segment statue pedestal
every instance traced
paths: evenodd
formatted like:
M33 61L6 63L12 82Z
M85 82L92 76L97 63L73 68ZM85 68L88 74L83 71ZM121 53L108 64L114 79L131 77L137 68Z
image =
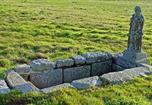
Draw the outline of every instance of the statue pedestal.
M138 53L132 50L127 49L127 50L120 54L116 55L115 59L115 63L120 66L127 69L129 68L138 67L138 66L140 63L149 64L148 62L147 55L145 52L142 52Z

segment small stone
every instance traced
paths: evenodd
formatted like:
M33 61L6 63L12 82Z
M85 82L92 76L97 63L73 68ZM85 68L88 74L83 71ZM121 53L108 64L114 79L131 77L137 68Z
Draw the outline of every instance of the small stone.
M21 64L23 65L17 65L15 69L16 72L20 74L25 74L30 73L31 69L29 65L25 64Z
M112 59L112 54L108 53L100 52L89 52L81 55L85 58L86 58L86 63L89 64L97 62L101 62Z
M13 71L10 71L7 73L6 80L9 86L10 87L23 93L26 93L30 91L38 91L38 88L37 88L33 85L30 83L25 81L19 74L12 70Z
M5 81L6 80L0 80L0 94L6 94L10 92L10 90Z
M33 72L41 72L50 70L54 70L52 69L56 67L55 66L54 62L51 62L46 59L39 59L32 61L32 63L30 65L32 69Z
M44 93L48 93L62 89L69 88L75 88L69 83L66 83L62 84L55 86L50 87L42 89L40 90Z
M85 58L80 55L73 57L74 61L76 65L81 65L85 64L86 60Z
M57 60L56 63L57 68L66 67L70 67L74 65L74 61L71 59L65 59L63 60Z
M96 86L101 86L102 83L99 77L97 76L93 76L95 77L91 77L77 80L72 81L71 86L72 84L75 88L80 89L85 89L90 88Z

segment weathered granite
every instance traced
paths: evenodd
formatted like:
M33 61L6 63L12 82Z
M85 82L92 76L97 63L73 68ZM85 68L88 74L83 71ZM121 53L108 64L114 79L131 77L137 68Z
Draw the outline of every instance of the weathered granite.
M117 84L125 82L133 79L140 76L145 76L152 73L152 71L144 67L135 67L137 68L126 69L122 71L117 72L113 72L105 74L101 76L100 77L103 82L105 82L105 81L111 84Z
M71 86L72 84L75 88L80 89L84 89L96 86L101 86L102 83L99 77L97 76L93 76L95 77L91 77L77 80L72 81Z
M44 88L60 84L63 82L62 77L63 79L62 74L62 69L54 69L56 70L51 70L47 72L41 73L31 73L30 76L30 81L36 86L41 89Z
M76 55L78 56L73 57L75 64L76 65L81 65L85 64L86 60L85 58L80 55Z
M8 86L23 93L26 93L30 91L38 91L40 90L33 85L31 85L31 83L26 82L19 74L12 70L13 71L10 71L7 73L6 80L8 84Z
M20 65L18 65L15 67L15 71L20 74L26 74L31 72L31 70L30 65L24 64Z
M142 42L144 21L144 18L142 14L140 6L136 6L135 8L135 12L132 16L130 22L130 28L128 36L128 45L127 50L125 50L122 54L118 54L118 55L115 59L115 63L118 65L123 66L121 67L128 68L137 67L138 65L138 63L147 63L148 65L147 54L142 51Z
M72 59L63 59L65 60L61 59L63 60L57 60L56 63L56 67L59 68L66 67L70 67L74 65L74 60Z
M122 67L118 65L114 64L112 64L112 71L121 71L125 69L125 68Z
M89 64L97 62L101 62L112 59L112 55L110 53L98 52L89 52L81 55L85 58L86 58L86 63Z
M5 81L6 80L0 80L0 94L6 94L10 92L10 90Z
M142 47L142 41L143 31L144 21L144 17L141 11L141 10L140 6L136 6L135 9L135 11L131 18L130 22L130 26L128 41L128 49L132 49L132 51L134 51L136 53L141 53Z
M112 68L112 61L105 61L107 62L93 63L92 66L91 75L93 76L100 75L110 72L111 72Z
M138 66L141 66L146 68L152 71L152 66L147 64L140 63Z
M51 62L46 59L39 59L32 61L30 65L32 69L33 72L43 72L54 69L55 67L55 66L54 62Z
M82 66L78 67L68 68L63 70L64 74L64 82L68 82L68 83L73 81L74 80L88 77L90 76L90 72L91 68L90 66Z
M69 83L66 83L62 84L55 86L50 87L42 89L40 90L44 93L48 93L59 90L67 88L75 88Z

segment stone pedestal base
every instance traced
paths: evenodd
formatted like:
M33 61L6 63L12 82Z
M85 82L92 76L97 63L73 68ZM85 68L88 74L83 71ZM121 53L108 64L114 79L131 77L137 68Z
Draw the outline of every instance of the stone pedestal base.
M127 69L129 68L138 67L139 63L143 63L148 64L147 54L143 52L139 53L138 53L131 51L127 50L122 53L117 55L115 59L115 63L120 66Z

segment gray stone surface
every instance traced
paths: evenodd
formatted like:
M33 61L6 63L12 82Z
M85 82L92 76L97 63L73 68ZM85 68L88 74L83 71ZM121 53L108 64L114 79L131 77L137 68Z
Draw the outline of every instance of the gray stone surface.
M56 67L59 68L66 67L70 67L74 65L74 60L72 59L65 59L61 60L57 60L56 63Z
M26 74L31 72L31 70L30 66L26 64L21 64L23 65L17 65L15 69L16 72L20 74Z
M41 89L44 88L60 84L63 82L62 77L63 79L62 74L62 69L54 69L56 70L51 70L47 72L41 73L31 73L30 76L30 81L36 86Z
M118 65L114 64L112 64L112 71L121 71L125 69L125 68L122 67Z
M101 62L112 59L112 55L110 53L98 52L89 52L81 55L85 58L86 58L86 63L88 64L96 62Z
M128 45L127 50L126 50L121 54L120 54L115 58L116 64L121 66L125 68L128 68L137 67L138 63L147 63L148 65L147 54L142 51L142 44L143 30L144 22L144 18L141 12L141 8L138 6L136 6L135 9L135 13L132 15L130 23L130 28L128 38Z
M102 83L99 77L97 76L93 76L95 77L91 77L77 80L72 81L71 86L72 84L75 88L80 89L85 89L96 86L101 86Z
M114 72L110 72L112 73L105 74L101 76L100 77L102 81L106 81L112 84L117 84L125 82L133 79L140 76L145 76L152 73L152 71L144 67L135 67L137 68L127 69L123 70L125 71Z
M132 15L130 23L129 37L128 40L128 49L133 49L131 50L135 51L135 53L141 53L142 42L143 30L144 20L144 16L142 15L140 6L136 6L135 9L135 13Z
M44 93L48 93L62 89L69 88L75 88L69 83L66 83L62 84L55 86L50 87L42 89L40 90Z
M54 62L51 62L46 59L39 59L32 61L30 65L32 69L33 72L44 72L49 70L53 70L51 69L55 68L55 66Z
M86 60L85 58L80 55L73 57L74 61L76 65L81 65L85 64Z
M112 68L112 61L105 61L107 62L93 63L92 66L91 75L94 76L101 75L106 73L111 72Z
M38 87L37 89L34 85L32 85L24 80L19 74L14 71L10 71L7 73L6 80L9 86L10 87L23 93L26 93L30 91L38 91Z
M0 80L0 94L6 94L10 92L10 90L5 81L6 80Z
M90 76L90 72L91 68L90 66L82 66L78 67L68 68L63 70L64 74L64 82L68 82L67 83L74 81L73 80L89 77Z

